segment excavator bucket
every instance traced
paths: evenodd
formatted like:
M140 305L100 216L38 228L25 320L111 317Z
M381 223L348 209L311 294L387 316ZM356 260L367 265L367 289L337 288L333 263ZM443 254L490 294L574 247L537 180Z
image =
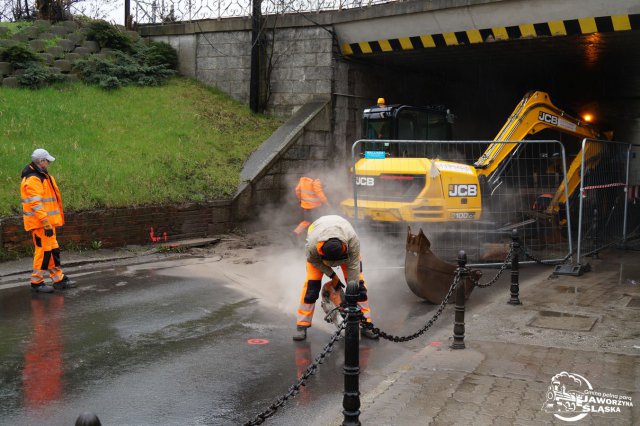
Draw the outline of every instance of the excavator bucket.
M431 244L421 228L417 235L412 234L409 226L407 238L405 262L405 278L409 287L415 295L437 305L442 302L453 282L457 266L446 262L437 257L430 249ZM474 287L473 281L477 282L483 274L478 270L471 270L464 284L466 300ZM454 302L454 298L450 297L449 302Z

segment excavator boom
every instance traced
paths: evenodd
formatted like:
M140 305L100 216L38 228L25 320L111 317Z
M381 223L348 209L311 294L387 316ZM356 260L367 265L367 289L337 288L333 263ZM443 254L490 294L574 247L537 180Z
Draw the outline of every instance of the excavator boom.
M494 139L495 142L516 141L524 140L526 136L535 134L546 129L553 129L576 137L602 139L603 135L587 123L569 115L552 103L548 94L540 91L533 91L527 93L516 107L505 124ZM508 156L520 145L516 143L491 143L474 165L479 176L484 176L491 180L496 180L495 173L503 170L508 162Z

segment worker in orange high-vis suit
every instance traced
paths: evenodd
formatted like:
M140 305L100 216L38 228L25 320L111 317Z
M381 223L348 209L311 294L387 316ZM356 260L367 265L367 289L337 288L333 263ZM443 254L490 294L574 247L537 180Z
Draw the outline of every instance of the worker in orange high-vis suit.
M296 238L302 235L313 221L322 215L322 205L330 207L330 204L324 192L323 184L320 179L304 176L300 178L295 190L296 194L303 212L303 219L293 231Z
M20 188L23 211L24 228L27 232L31 232L35 249L34 251L33 270L31 278L31 287L34 292L51 293L56 289L61 290L75 286L63 272L60 266L60 254L59 247L56 237L56 227L64 226L64 213L59 189L54 178L48 172L48 167L55 159L46 150L39 148L32 153L32 162L24 168L21 175L22 179ZM53 287L45 285L44 278L47 272L53 283Z
M307 274L300 298L300 303L297 313L296 333L292 336L294 340L306 340L307 328L311 327L316 302L321 292L321 282L324 274L330 278L322 290L330 293L335 293L341 283L336 273L332 268L340 266L347 281L358 279L359 287L358 304L366 321L371 323L371 316L366 287L362 271L362 264L360 254L360 243L355 231L348 221L338 215L327 215L319 218L309 226L305 251L307 260L306 265ZM376 340L379 336L369 329L362 328L362 336Z

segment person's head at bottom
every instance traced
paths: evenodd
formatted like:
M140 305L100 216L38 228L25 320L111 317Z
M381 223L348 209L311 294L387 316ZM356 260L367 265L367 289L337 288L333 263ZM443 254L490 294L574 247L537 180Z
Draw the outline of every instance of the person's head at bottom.
M100 420L94 413L86 412L84 413L83 413L76 419L75 426L102 426Z

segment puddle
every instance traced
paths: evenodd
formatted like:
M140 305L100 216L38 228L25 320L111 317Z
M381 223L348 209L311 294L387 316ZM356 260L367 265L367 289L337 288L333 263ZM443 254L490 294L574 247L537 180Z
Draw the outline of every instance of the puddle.
M538 314L528 325L534 327L560 330L583 331L590 331L593 327L597 320L597 318L588 316L554 311L539 311Z
M640 287L640 274L637 265L630 266L623 263L621 263L619 267L618 285L634 287Z

